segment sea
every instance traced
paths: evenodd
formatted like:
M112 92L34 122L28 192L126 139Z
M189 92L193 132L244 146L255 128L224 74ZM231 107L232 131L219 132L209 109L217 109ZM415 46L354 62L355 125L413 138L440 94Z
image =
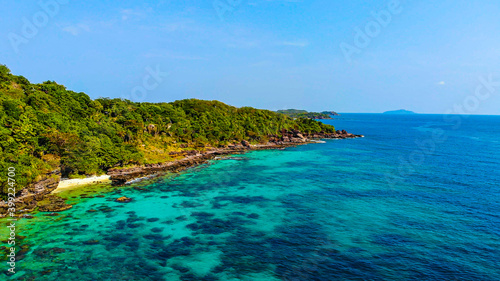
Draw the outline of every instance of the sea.
M17 222L18 245L25 249L17 256L15 276L0 275L0 280L196 280L204 281L221 280L275 281L284 280L500 280L500 116L344 114L333 119L321 121L356 134L362 134L365 138L332 140L283 149L256 151L214 160L177 174L168 174L120 187L97 185L60 192L75 207L56 216L49 216L45 213L35 213L33 219L23 219ZM133 199L130 203L114 202L122 195ZM0 233L7 239L4 219ZM8 263L2 262L4 273L9 267Z

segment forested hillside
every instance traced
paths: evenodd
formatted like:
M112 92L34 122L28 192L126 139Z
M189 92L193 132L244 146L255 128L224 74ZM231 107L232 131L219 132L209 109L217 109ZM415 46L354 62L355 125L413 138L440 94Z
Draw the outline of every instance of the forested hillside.
M295 118L299 118L318 119L332 119L330 115L323 112L324 113L314 112L309 112L305 110L289 109L285 109L287 110L279 110L276 112L281 113L287 115L288 117Z
M282 130L296 129L308 133L324 131L330 133L335 131L334 127L312 120L300 118L294 120L282 114L248 107L238 108L216 101L206 101L193 99L183 100L167 103L138 103L120 99L103 98L92 100L85 94L68 90L62 85L49 81L39 84L31 84L25 77L12 75L7 67L0 64L0 184L4 193L7 189L6 176L8 167L16 167L18 190L49 172L60 169L62 177L75 177L103 173L112 167L171 161L170 152L195 149L202 150L208 146L217 147L244 140L255 143L266 142L269 135L279 135Z

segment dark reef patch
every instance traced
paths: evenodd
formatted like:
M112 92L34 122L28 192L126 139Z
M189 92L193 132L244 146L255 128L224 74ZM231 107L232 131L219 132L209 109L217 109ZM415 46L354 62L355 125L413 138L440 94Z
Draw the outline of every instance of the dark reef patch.
M380 245L387 246L400 246L415 243L414 241L407 237L397 234L392 234L388 233L390 234L385 234L375 235L373 239L373 243Z
M155 227L151 229L151 232L158 233L163 231L165 229L163 228Z
M262 196L219 196L214 198L215 202L226 201L242 204L252 204L271 201L270 200Z
M234 231L241 225L241 220L231 219L225 220L214 218L216 219L210 219L206 218L201 220L200 220L195 223L189 224L186 227L198 233L209 234L221 234L221 233Z
M260 216L258 214L254 213L247 215L248 218L253 219L258 219Z

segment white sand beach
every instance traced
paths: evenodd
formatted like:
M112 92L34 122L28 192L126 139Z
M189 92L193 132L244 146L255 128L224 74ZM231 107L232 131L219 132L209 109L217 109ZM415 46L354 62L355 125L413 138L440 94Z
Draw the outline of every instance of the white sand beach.
M60 181L57 188L51 193L57 193L63 190L74 187L79 186L93 184L102 183L106 183L111 182L110 177L109 175L103 175L99 176L95 176L81 179L65 179Z

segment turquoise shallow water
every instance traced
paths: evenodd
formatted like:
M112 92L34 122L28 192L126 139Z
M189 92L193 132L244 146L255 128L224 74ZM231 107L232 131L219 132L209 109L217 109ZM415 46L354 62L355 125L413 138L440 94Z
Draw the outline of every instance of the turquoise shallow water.
M238 159L214 161L175 176L167 176L120 188L86 193L104 197L84 198L70 210L57 217L48 217L38 214L32 220L23 220L18 234L27 236L23 243L31 245L30 251L17 264L18 273L13 277L23 280L35 275L37 280L500 280L500 171L500 117L474 116L462 119L460 127L438 115L395 116L368 114L346 114L335 120L325 121L350 132L364 134L365 139L333 140L281 150L259 151L238 155ZM120 196L132 197L134 201L125 204L113 202ZM441 135L439 140L432 136Z

